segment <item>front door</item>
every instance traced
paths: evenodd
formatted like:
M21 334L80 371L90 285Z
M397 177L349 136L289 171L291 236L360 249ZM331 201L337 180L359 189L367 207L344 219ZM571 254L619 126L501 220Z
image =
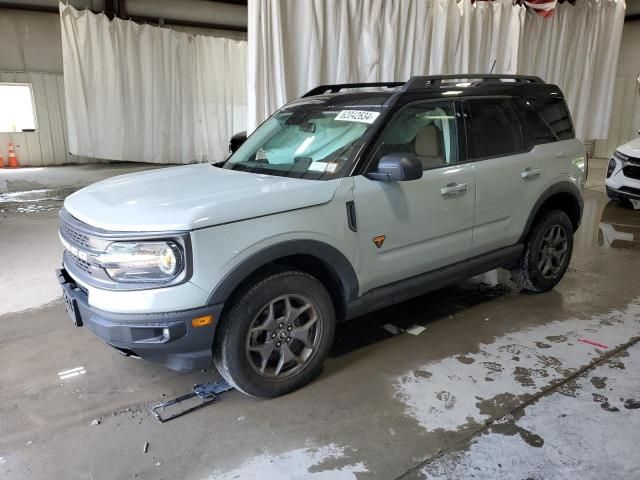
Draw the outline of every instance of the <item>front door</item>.
M460 122L453 102L436 101L411 104L398 111L384 130L370 168L375 168L380 158L389 153L413 153L420 159L423 165L423 177L417 180L402 182L386 182L370 180L364 176L354 176L354 198L357 215L357 232L360 264L361 295L371 289L460 261L468 258L471 245L475 203L475 173L473 164L460 163Z

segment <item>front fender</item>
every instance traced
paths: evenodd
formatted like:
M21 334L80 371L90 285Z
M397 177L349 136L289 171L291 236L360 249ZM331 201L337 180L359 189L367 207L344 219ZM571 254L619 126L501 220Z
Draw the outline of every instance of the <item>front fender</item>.
M279 259L295 255L306 255L314 257L323 262L326 266L340 281L342 285L344 298L347 302L357 297L359 288L357 276L349 260L336 248L326 243L317 240L296 239L284 241L270 245L252 254L229 271L214 289L209 298L209 305L217 304L225 302L242 281L261 268Z

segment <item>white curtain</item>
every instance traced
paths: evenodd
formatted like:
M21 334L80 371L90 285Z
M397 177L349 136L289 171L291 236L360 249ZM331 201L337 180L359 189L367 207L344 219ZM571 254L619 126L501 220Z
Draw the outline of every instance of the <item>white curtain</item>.
M579 0L574 7L568 3L558 4L553 16L544 18L532 12L527 13L520 49L518 72L537 75L548 82L558 84L563 91L570 108L578 137L584 140L607 138L609 127L617 66L625 13L624 0Z
M156 163L184 163L221 160L227 156L229 136L246 128L247 105L246 78L246 42L200 35L195 36L167 29L116 19L110 22L106 16L77 10L68 5L60 4L66 107L68 123L69 149L73 154L103 159L137 161Z
M606 137L617 57L624 14L624 0L580 0L575 7L564 3L553 16L545 19L505 0L472 2L466 0L249 0L248 126L250 131L279 107L319 84L348 82L403 81L414 75L453 73L488 73L495 62L494 73L534 73L548 81L560 84L571 104L579 139ZM587 95L588 103L577 106Z
M249 0L248 128L252 129L283 104L320 84L354 82L399 81L408 79L411 75L468 72L488 72L495 61L494 72L515 74L520 34L525 11L523 7L513 7L510 0L471 3L467 1L458 4L453 0Z

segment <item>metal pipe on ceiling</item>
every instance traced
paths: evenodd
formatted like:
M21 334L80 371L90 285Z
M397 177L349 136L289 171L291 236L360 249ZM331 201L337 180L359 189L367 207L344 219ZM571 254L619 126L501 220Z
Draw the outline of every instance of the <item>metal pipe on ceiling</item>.
M243 31L247 31L247 6L234 3L228 3L204 0L126 0L126 17L136 20L168 24ZM58 12L58 0L16 0L0 1L0 8L10 8L50 12ZM106 0L69 0L70 4L79 9L88 9L97 13L105 11Z

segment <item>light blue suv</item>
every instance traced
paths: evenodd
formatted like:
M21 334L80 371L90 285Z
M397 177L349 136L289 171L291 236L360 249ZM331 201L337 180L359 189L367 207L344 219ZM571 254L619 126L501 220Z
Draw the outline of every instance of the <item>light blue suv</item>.
M121 353L162 363L171 369L186 370L215 366L230 384L252 396L276 396L294 390L316 377L332 343L336 323L499 267L507 268L523 289L543 293L561 280L571 259L574 232L580 224L586 164L583 146L575 137L570 115L560 89L535 77L486 75L414 77L405 83L359 84L321 86L283 107L264 123L224 162L177 167L117 177L84 188L66 199L61 215L60 237L66 248L59 276L70 317L77 326L84 325Z

